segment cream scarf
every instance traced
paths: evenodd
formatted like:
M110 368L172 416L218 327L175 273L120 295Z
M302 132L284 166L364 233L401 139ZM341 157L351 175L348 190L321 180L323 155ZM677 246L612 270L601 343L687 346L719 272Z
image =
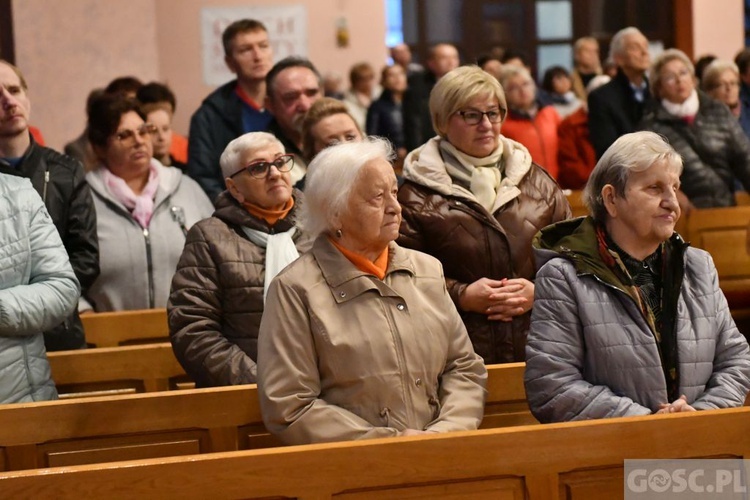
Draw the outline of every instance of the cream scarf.
M448 173L452 178L458 180L460 184L468 185L471 192L482 206L490 212L497 197L497 193L502 181L502 174L500 170L500 162L503 151L503 143L499 142L497 149L488 156L483 158L477 158L466 154L460 151L447 141L440 141L440 147L443 151L456 159L457 163L446 161L445 166Z
M243 231L250 241L262 248L266 248L265 259L265 272L263 298L265 302L269 286L275 276L288 265L300 256L294 244L293 237L296 231L296 227L292 227L288 231L272 234L256 230L243 226Z

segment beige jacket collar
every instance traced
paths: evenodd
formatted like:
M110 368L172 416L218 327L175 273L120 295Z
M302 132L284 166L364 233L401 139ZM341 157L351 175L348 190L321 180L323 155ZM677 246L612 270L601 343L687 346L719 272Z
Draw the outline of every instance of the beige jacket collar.
M326 234L317 237L311 251L319 266L324 279L329 286L337 303L345 302L371 290L375 290L383 296L392 296L397 297L401 296L387 285L389 275L396 272L407 272L415 275L414 266L408 257L394 241L389 244L389 259L385 278L382 282L374 276L361 271L338 250L333 245Z
M474 195L467 189L453 182L445 167L446 159L440 149L440 143L443 139L436 137L431 139L421 147L408 154L404 163L403 178L432 189L445 196L453 196L471 200L478 203ZM531 156L527 149L521 144L506 138L501 135L499 139L503 146L502 161L504 165L502 173L503 177L491 213L495 211L517 197L520 193L518 186L530 170L532 163Z

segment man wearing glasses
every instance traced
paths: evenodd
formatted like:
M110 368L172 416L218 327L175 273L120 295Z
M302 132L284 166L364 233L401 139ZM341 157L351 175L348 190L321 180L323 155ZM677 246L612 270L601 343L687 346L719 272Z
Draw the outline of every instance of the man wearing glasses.
M20 70L6 61L0 60L0 172L28 178L42 198L66 249L72 267L84 293L99 274L99 261L95 211L89 187L85 181L83 167L78 161L36 143L29 132L30 101L27 92L27 84ZM45 344L48 351L86 348L83 328L76 311L60 325L44 333Z

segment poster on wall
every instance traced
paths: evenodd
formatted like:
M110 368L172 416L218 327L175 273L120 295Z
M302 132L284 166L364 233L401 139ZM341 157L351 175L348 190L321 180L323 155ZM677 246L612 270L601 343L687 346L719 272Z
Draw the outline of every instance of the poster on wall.
M205 8L201 9L201 21L203 68L203 77L205 84L214 86L223 84L234 78L224 62L224 52L222 44L222 33L227 26L236 20L247 18L259 20L266 26L271 44L274 51L274 62L291 55L307 56L307 22L305 6L292 5L290 6L263 6L241 7Z

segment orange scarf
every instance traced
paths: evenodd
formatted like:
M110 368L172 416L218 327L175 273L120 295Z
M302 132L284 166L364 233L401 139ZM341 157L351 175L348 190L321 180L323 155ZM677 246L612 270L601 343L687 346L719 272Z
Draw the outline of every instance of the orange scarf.
M380 280L384 279L387 267L389 251L387 246L383 251L376 259L374 262L369 260L364 256L358 253L349 250L340 245L330 237L329 240L346 258L360 270L366 273L374 275Z
M281 210L270 210L262 208L254 204L247 202L243 202L242 205L249 213L257 218L265 220L269 226L273 226L281 219L285 218L294 205L294 200L291 196L290 198Z

